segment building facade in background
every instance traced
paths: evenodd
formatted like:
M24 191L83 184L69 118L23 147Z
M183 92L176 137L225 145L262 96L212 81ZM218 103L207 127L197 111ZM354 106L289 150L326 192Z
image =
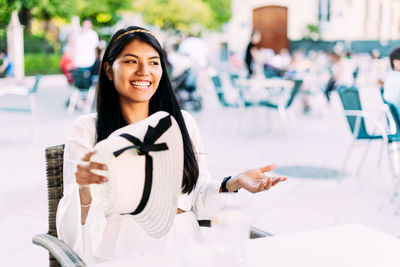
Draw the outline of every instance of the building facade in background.
M289 46L289 41L302 40L308 33L307 24L319 29L321 39L326 41L343 40L347 41L364 40L377 40L384 42L391 40L397 40L400 36L399 28L400 6L400 0L281 0L232 0L233 15L231 21L227 24L222 38L228 43L230 50L243 52L253 29L260 30L263 36L260 46L268 48L273 48L276 52L280 48Z

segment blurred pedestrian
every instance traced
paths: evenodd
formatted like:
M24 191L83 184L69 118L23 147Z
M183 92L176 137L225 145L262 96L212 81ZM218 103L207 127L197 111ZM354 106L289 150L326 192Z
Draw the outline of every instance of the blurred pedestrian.
M334 52L330 52L329 57L331 64L331 77L325 90L325 94L329 103L330 100L330 95L332 91L341 86L350 86L354 85L354 67L351 61L345 57L339 54Z
M254 71L254 62L255 54L257 49L256 44L258 44L261 40L262 37L260 32L256 30L254 30L251 35L250 40L246 48L245 57L245 61L248 71L248 78L249 78L253 75Z
M400 47L397 47L391 51L389 58L390 60L391 70L386 78L384 82L384 97L385 101L392 103L397 106L397 107L400 111Z
M8 56L7 52L5 49L1 49L0 52L0 58L2 62L2 63L0 66L0 73L4 73L6 78L13 78L14 74L13 69L13 65L10 60Z
M62 56L60 62L60 69L66 78L69 84L72 85L73 83L73 77L71 71L71 70L75 68L72 58L72 48L70 44L67 44L64 48Z
M81 30L74 36L72 37L73 51L72 49L73 57L73 63L76 68L88 70L92 67L95 62L96 58L96 49L99 44L99 40L98 35L92 28L92 22L87 19L83 21Z

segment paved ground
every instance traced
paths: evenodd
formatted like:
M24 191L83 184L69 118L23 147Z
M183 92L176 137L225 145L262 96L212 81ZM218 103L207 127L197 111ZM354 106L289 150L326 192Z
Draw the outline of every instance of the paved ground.
M275 234L281 234L330 226L340 224L359 223L394 236L400 236L400 217L395 214L396 210L400 205L400 199L391 200L393 185L385 152L380 167L377 166L380 143L372 143L360 175L353 175L366 146L359 146L351 156L345 174L339 178L311 178L340 171L351 138L347 125L341 113L339 103L334 99L329 114L324 117L315 110L306 116L301 113L301 101L297 101L291 113L295 119L295 131L287 135L276 113L259 108L243 110L222 109L211 95L206 98L204 111L194 114L202 132L208 156L209 168L216 180L249 168L275 162L280 168L282 174L294 169L296 175L288 175L288 180L271 191L250 196L252 224ZM36 129L32 129L30 115L0 112L0 167L2 171L0 186L0 266L46 266L48 260L46 251L31 244L31 239L34 234L47 232L47 201L44 154L44 147L63 143L69 126L79 112L74 115L67 115L64 105L69 93L63 76L44 76L37 97ZM0 104L24 104L23 100L13 97L0 99ZM303 178L295 177L301 174ZM243 192L239 194L249 196Z

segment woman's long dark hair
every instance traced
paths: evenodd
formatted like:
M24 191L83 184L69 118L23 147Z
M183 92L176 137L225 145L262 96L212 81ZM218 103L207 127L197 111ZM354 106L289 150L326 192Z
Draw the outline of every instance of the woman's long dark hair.
M164 53L161 46L155 37L146 30L137 26L132 26L125 29L121 29L114 34L110 40L104 53L99 74L99 79L97 89L97 121L96 125L97 135L97 142L107 138L112 132L128 124L123 114L120 104L119 95L114 86L113 81L109 80L105 71L105 62L112 66L114 62L125 46L135 39L145 42L150 45L158 52L163 72L157 90L150 100L149 105L149 113L150 115L158 111L165 111L172 115L179 125L183 140L184 150L184 165L182 189L182 193L189 193L195 188L199 174L198 166L194 151L181 111L180 106L173 91L166 66ZM143 30L142 32L138 32L123 34L133 30Z

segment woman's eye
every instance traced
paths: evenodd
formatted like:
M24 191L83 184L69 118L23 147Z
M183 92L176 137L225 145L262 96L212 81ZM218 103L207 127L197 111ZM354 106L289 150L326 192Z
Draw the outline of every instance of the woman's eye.
M136 60L129 60L127 61L125 62L127 63L137 63Z
M151 65L159 65L159 62L151 62Z

